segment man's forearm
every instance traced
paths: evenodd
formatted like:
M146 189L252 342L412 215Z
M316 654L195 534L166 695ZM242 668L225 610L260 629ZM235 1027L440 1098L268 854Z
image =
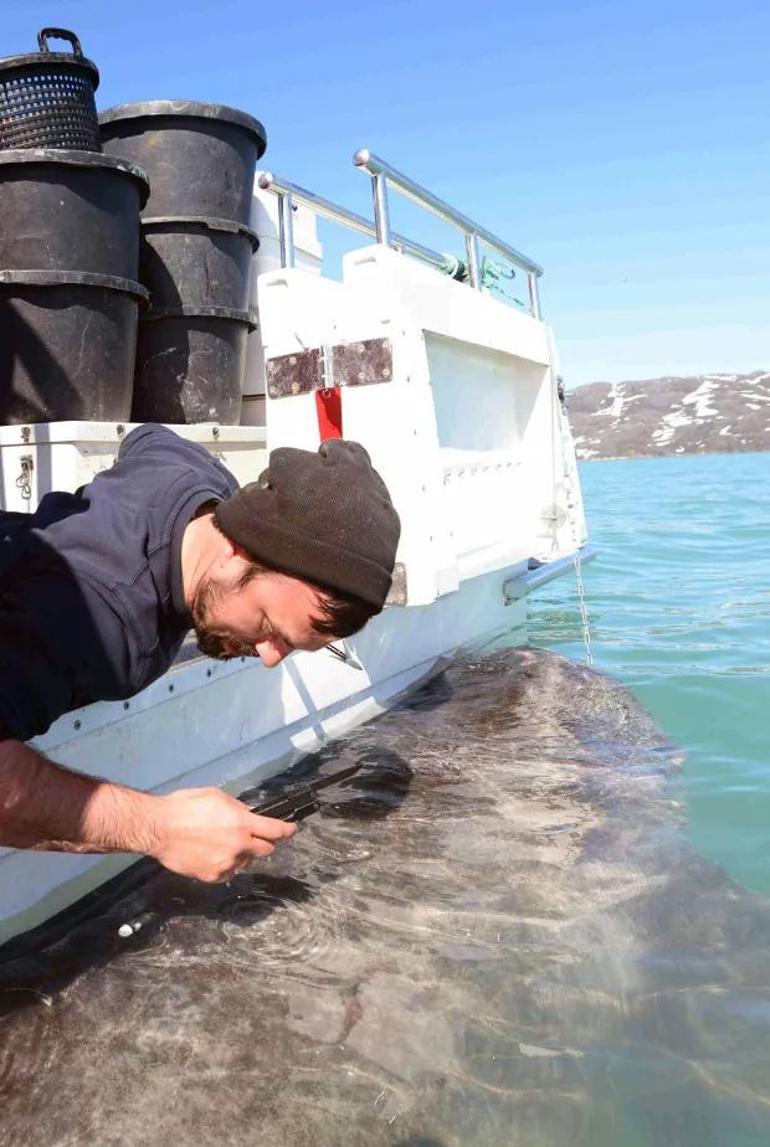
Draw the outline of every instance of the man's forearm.
M119 851L152 854L157 841L157 797L70 771L49 761L27 745L14 740L0 741L0 845L17 848L96 853Z
M0 741L0 844L13 848L91 853L126 852L150 855L173 872L209 882L229 879L255 858L271 855L277 841L291 837L296 827L277 819L254 814L245 805L216 787L182 789L163 795L153 795L71 771L53 763L19 741Z

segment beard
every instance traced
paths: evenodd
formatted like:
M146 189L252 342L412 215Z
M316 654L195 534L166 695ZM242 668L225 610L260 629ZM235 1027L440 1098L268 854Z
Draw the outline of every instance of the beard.
M254 645L243 640L224 629L217 627L211 623L212 607L227 595L227 591L209 581L199 584L191 609L194 631L196 635L198 647L203 654L212 658L225 661L238 657L255 657Z
M256 655L253 645L211 628L196 625L195 629L198 647L202 653L209 657L225 661L238 657L252 657Z

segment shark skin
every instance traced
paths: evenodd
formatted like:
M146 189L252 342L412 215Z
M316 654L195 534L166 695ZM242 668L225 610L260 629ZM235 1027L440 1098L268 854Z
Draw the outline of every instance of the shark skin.
M37 956L0 968L0 1062L1 1142L71 1143L252 1144L256 1137L298 1147L339 1144L426 1147L707 1145L770 1142L770 905L696 852L686 840L680 774L682 759L626 688L608 677L551 653L524 648L457 663L382 718L303 761L290 780L305 781L358 763L356 775L327 790L293 842L224 885L204 887L161 872ZM120 924L141 918L143 926L123 941Z

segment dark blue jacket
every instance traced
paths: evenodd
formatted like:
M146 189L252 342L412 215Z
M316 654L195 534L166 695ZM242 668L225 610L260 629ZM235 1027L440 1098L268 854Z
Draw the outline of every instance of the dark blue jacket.
M162 674L172 662L191 623L182 590L181 547L185 527L203 502L226 499L238 488L235 478L201 446L185 440L164 427L147 425L133 431L123 440L116 463L75 494L53 493L44 496L35 514L0 513L0 733L23 740L45 731L60 714L98 699L121 699L133 695Z

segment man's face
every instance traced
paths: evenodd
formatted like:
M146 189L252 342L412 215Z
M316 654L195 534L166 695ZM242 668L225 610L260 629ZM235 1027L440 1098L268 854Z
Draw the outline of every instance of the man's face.
M274 667L295 649L317 651L336 639L320 634L313 627L313 620L322 618L318 591L296 578L276 572L261 572L243 585L237 576L210 576L198 586L192 608L193 621L200 649L207 655L221 659L243 656L259 656L267 668Z

